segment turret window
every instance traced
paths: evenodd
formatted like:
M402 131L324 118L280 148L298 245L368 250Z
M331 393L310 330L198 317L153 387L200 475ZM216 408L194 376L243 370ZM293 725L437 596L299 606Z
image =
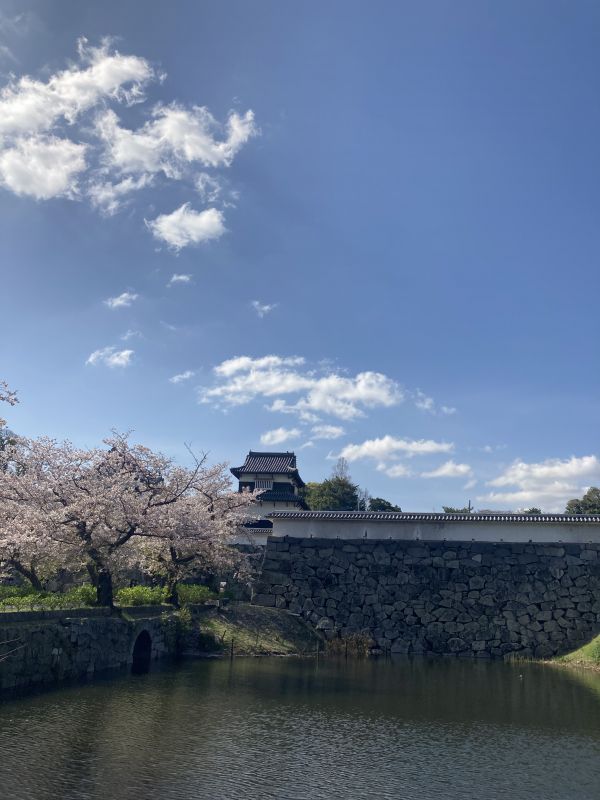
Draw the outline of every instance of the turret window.
M255 488L262 490L271 490L273 487L273 479L257 479L255 482Z

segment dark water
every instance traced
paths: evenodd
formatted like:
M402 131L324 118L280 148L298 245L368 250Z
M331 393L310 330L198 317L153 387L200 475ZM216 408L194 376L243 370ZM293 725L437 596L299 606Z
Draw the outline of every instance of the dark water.
M238 659L233 662L190 662L149 675L122 677L83 687L69 688L0 705L0 797L13 800L187 800L191 798L317 800L321 798L393 798L397 800L495 800L600 800L600 674L575 673L540 666L446 661L355 662Z

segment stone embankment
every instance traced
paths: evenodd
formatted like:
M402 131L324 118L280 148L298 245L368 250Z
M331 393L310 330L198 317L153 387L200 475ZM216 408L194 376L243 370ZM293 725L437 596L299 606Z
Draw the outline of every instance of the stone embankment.
M176 645L175 621L160 608L131 609L127 616L111 615L107 609L85 609L69 611L19 612L0 614L0 691L22 689L66 680L87 678L99 672L131 666L137 641L147 651L141 655L153 660L175 653Z
M255 603L285 609L300 614L329 638L360 633L372 638L378 648L395 653L432 653L495 659L512 655L528 658L545 658L569 651L600 633L600 544L541 544L469 542L431 542L273 538L268 543L261 580Z

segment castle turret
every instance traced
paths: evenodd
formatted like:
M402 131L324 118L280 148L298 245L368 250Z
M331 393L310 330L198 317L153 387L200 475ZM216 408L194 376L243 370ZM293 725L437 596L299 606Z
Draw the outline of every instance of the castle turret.
M299 491L305 486L298 472L295 452L263 452L249 451L243 466L231 468L231 473L239 480L239 491L246 489L257 493L257 502L261 508L261 513L267 514L272 511L281 510L305 509L306 505Z

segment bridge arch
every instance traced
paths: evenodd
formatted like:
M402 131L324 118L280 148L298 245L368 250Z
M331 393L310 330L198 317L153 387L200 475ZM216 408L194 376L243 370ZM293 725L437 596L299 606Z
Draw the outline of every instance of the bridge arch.
M149 671L152 654L152 637L147 629L142 629L137 635L134 642L132 650L131 669L132 674L142 674Z

